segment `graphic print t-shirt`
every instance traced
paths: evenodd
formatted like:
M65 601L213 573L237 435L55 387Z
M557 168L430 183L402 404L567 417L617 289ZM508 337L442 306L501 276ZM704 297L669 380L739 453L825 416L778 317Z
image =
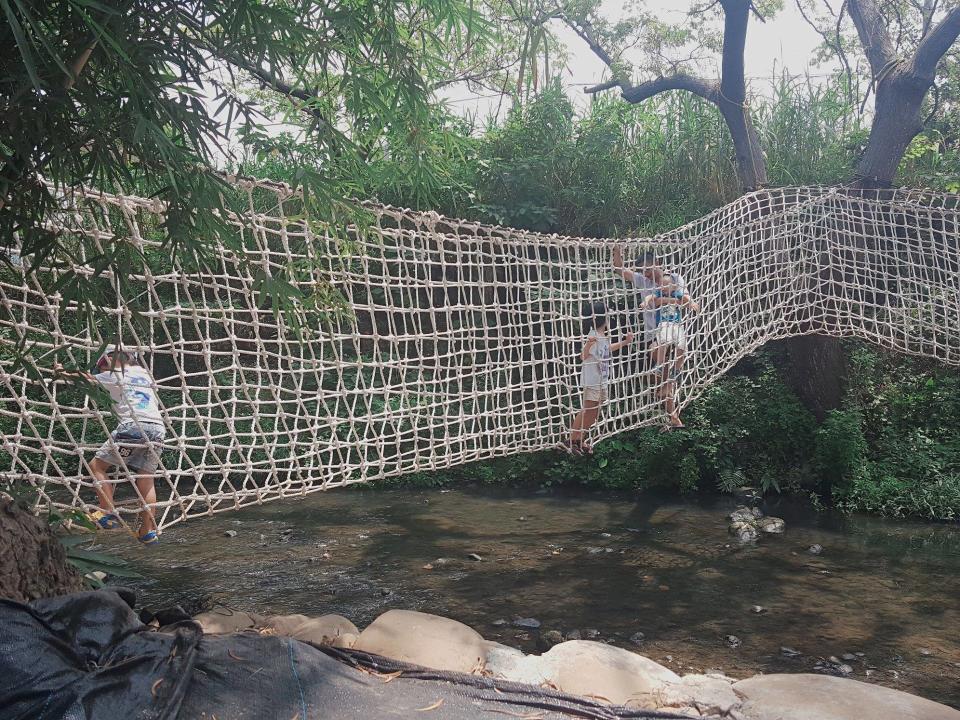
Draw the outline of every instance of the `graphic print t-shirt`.
M610 338L600 335L593 328L588 335L588 339L596 337L596 341L592 346L586 360L584 360L581 376L581 387L601 387L606 385L610 379L611 361Z
M635 272L633 278L634 287L641 291L643 299L650 294L654 294L658 287L654 281L648 279L641 272ZM655 308L643 311L644 330L649 339L649 337L658 325ZM679 290L685 292L686 288L685 281L682 275L678 273L669 273L673 282Z
M124 368L97 374L95 378L109 393L113 402L115 411L121 422L131 422L136 421L163 424L158 398L152 386L153 381L150 375L144 368L137 366L129 366Z
M660 306L656 311L655 319L657 327L664 323L679 323L682 319L682 309L679 304L666 304ZM681 300L684 294L681 290L676 290L665 296ZM658 289L654 292L654 297L665 297L662 291Z

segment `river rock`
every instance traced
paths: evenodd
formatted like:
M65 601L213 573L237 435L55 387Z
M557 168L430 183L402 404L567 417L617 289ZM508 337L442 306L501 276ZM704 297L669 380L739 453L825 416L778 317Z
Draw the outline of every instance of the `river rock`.
M810 554L817 555L821 554L824 548L819 544L814 544L808 547L808 551Z
M238 533L237 532L236 530L227 530L223 533L225 537L231 538L236 537Z
M254 629L263 620L264 616L244 612L222 609L218 609L213 611L202 613L193 618L200 626L205 634L225 634Z
M360 634L354 646L355 649L435 669L462 672L471 672L481 665L486 654L486 641L473 629L452 619L408 610L390 610L380 616Z
M731 523L728 529L731 534L736 535L740 542L749 542L754 541L758 538L759 534L758 530L751 522L739 521Z
M540 628L541 622L534 618L518 618L513 621L513 625L516 627L530 629L536 629Z
M743 699L739 714L745 720L862 720L867 717L873 720L960 720L960 712L941 704L889 688L836 677L806 674L774 674L755 677L735 683L732 688Z
M761 519L757 522L759 528L762 532L770 534L782 534L785 530L785 521L780 518L769 516Z
M542 633L540 637L543 645L547 648L550 648L564 641L562 633L556 630L549 630Z
M744 507L739 507L729 514L728 518L731 523L737 523L742 522L753 523L758 517L751 508Z
M644 643L646 638L644 633L638 631L631 635L629 639L634 645L640 646Z

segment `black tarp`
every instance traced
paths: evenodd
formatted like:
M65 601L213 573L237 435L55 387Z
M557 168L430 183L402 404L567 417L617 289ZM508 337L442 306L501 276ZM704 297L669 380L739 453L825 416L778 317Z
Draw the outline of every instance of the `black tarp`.
M0 720L140 720L376 720L380 718L424 718L430 720L463 720L513 717L543 720L566 718L677 718L674 714L617 707L545 689L471 675L430 670L363 653L316 646L287 638L249 633L208 637L190 620L157 632L142 624L133 611L134 594L124 591L95 591L42 600L26 605L0 599Z

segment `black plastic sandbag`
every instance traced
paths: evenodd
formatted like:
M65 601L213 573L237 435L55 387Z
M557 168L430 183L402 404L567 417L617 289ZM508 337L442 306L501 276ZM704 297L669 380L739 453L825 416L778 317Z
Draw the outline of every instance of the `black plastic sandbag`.
M677 715L612 706L546 689L464 674L424 669L364 653L315 646L288 638L250 633L204 636L198 625L188 620L157 632L143 625L132 610L132 592L96 591L35 602L28 606L0 599L0 720L261 720L378 720L382 718L424 718L428 720L500 720L508 716L555 720L570 718L613 720L620 718L669 718Z

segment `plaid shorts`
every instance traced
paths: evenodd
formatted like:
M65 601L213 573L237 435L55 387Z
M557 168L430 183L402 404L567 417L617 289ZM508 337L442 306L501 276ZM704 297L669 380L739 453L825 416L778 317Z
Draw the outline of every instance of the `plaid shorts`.
M132 422L126 422L121 424L111 434L110 438L97 450L95 457L115 466L124 464L130 469L145 474L154 474L158 468L163 448L162 444L165 437L165 429L163 425L142 422L138 425Z

